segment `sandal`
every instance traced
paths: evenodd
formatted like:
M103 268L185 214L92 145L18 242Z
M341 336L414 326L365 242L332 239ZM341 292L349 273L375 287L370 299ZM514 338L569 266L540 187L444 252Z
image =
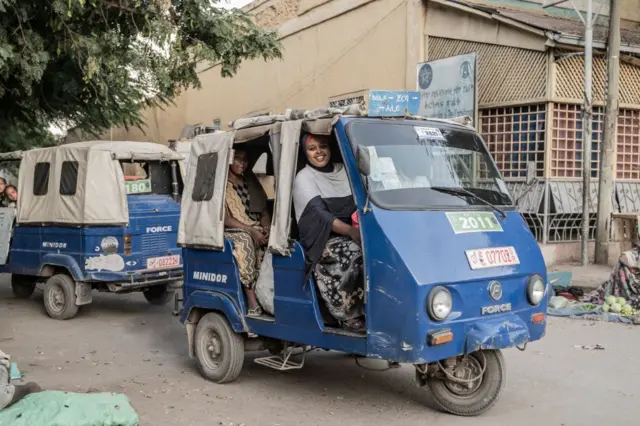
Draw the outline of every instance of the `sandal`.
M343 327L347 329L355 331L359 331L363 329L365 325L364 321L360 318L356 318L343 322Z
M257 307L252 309L248 309L247 316L252 317L260 317L263 313L262 307L258 306Z

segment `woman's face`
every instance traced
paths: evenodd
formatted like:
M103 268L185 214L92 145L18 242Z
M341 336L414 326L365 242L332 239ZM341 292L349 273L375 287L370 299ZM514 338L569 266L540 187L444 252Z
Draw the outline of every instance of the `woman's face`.
M307 157L310 163L314 166L320 168L325 167L329 163L330 159L330 149L327 141L312 136L307 139L305 148Z
M231 172L237 176L241 176L247 168L248 164L245 152L241 151L235 151L233 161L231 167Z
M12 187L11 187L6 190L6 192L7 198L11 201L17 201L17 191Z

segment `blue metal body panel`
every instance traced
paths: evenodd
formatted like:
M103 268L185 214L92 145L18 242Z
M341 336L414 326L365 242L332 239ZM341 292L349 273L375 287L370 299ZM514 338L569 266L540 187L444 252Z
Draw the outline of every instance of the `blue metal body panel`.
M175 267L165 270L147 270L147 259L171 255L181 255L181 249L177 245L177 235L180 206L170 196L160 195L128 195L129 223L125 226L85 226L81 227L50 225L15 225L8 261L6 265L0 267L0 272L36 276L41 275L47 266L65 268L76 281L117 283L134 287L143 287L147 284L161 284L182 278L182 266ZM117 256L122 267L106 267L99 262L100 258L108 255L101 250L101 242L106 237L114 237L118 242ZM124 236L129 234L131 241L131 255L124 255Z
M536 307L530 306L526 293L527 281L532 274L540 274L546 283L546 268L537 243L520 214L514 210L507 211L505 220L499 219L504 232L482 232L455 234L444 211L392 211L382 209L370 203L371 211L362 214L367 192L357 170L354 154L346 137L345 126L351 119L341 118L334 127L342 152L358 208L365 262L366 336L356 336L329 329L323 324L312 278L305 282L304 255L301 247L296 241L291 257L273 255L275 287L275 322L244 318L249 331L267 337L399 362L418 364L440 360L481 349L502 349L541 339L545 332L546 323L533 324L532 315L546 312L547 297ZM183 314L183 322L192 307L221 311L202 296L203 292L227 294L237 309L230 314L224 311L237 332L247 310L232 253L232 244L227 240L224 252L184 249L185 279L183 288L185 308ZM519 265L471 270L464 250L513 246L520 260ZM453 297L453 311L445 321L435 322L427 313L427 295L436 286L445 286ZM429 333L447 329L453 332L454 341L437 346L428 346ZM487 315L481 315L481 308L509 302L512 308L510 312ZM489 296L488 285L493 279L502 283L503 293L499 303ZM215 280L226 275L225 284L201 281L203 271Z

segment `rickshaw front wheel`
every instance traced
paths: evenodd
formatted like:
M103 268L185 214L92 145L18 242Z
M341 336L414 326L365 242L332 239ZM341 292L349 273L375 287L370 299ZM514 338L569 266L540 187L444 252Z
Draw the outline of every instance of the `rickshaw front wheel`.
M244 362L244 339L233 330L226 318L218 313L212 312L202 317L196 327L194 348L198 365L202 375L207 379L220 384L234 381L240 373Z
M452 414L462 416L477 416L489 410L498 400L506 381L506 365L502 353L498 350L478 351L458 358L455 365L444 365L440 363L441 373L444 373L444 377L431 377L427 380L427 384L438 406L443 410Z

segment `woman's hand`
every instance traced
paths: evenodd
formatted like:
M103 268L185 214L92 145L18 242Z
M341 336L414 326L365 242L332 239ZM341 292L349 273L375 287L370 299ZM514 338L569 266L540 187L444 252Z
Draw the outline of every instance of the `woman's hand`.
M253 227L249 229L249 233L258 244L262 245L266 244L268 240L265 234L263 233L262 228Z
M261 231L267 240L269 240L268 239L270 235L270 228L268 227L263 227L262 226Z
M348 236L355 242L359 244L361 244L361 235L358 229L357 228L351 227L348 233Z

